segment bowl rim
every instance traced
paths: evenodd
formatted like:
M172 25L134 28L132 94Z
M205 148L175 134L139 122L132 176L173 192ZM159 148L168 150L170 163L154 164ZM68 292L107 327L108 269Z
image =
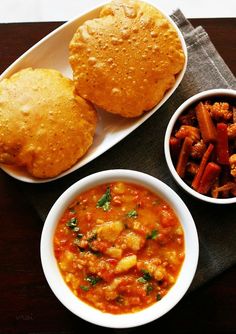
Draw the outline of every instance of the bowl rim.
M175 306L185 294L189 287L195 274L197 266L199 253L199 245L197 232L194 221L188 209L180 197L166 184L151 175L132 170L120 169L106 170L92 174L78 181L69 187L57 200L52 207L47 217L43 228L40 245L40 251L42 267L47 281L53 292L62 304L74 314L87 321L100 326L112 328L128 328L140 326L155 320L162 316ZM53 248L53 237L58 220L66 208L73 200L77 194L97 185L113 181L123 181L141 185L153 191L163 198L174 210L183 228L185 237L185 259L176 282L163 299L147 308L138 312L126 314L116 315L102 312L85 303L74 295L63 279L55 258Z
M173 177L179 186L183 188L186 192L200 200L211 203L216 204L229 204L236 203L236 197L226 198L225 199L221 198L213 198L199 193L186 184L177 173L175 168L173 164L170 152L169 141L170 135L171 137L172 130L179 116L183 112L193 104L202 99L205 99L209 97L220 96L220 95L230 97L236 97L236 90L223 88L218 88L216 89L210 89L196 94L190 97L179 106L172 116L167 126L164 141L164 151L166 162L171 173Z

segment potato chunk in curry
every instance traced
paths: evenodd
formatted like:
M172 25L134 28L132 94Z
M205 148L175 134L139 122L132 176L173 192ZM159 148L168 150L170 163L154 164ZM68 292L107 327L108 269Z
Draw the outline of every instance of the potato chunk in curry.
M108 221L110 222L105 222L103 225L98 227L97 230L97 234L100 239L105 240L110 242L114 242L117 238L124 228L124 224L120 221Z

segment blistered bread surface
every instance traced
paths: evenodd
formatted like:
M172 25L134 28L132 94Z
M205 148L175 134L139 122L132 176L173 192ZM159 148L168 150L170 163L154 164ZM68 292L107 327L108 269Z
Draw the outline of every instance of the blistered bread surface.
M175 84L176 76L184 67L185 57L180 40L174 26L153 6L144 2L125 0L123 1L114 1L104 6L100 13L100 17L87 21L78 28L70 43L70 63L73 71L76 93L109 112L127 117L135 117L152 108L162 99L166 91Z
M96 113L93 107L83 99L79 97L74 98L73 91L74 87L72 81L62 76L58 71L49 69L34 69L28 68L18 72L10 77L0 82L0 162L17 166L24 166L30 174L38 178L47 178L56 176L69 168L76 163L78 159L84 155L92 143L96 125Z

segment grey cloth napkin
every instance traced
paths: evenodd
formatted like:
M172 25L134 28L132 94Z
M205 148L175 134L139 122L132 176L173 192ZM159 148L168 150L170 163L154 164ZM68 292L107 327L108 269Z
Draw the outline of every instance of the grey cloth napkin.
M194 28L178 9L173 13L172 17L182 32L187 45L189 61L186 73L182 82L170 99L149 119L127 137L108 151L82 168L67 176L56 181L44 184L20 184L21 188L30 198L43 221L44 221L52 205L65 189L78 180L92 173L107 169L121 168L141 171L152 175L163 181L176 191L184 201L193 215L198 230L200 245L200 256L197 271L191 287L193 290L232 265L236 263L236 230L235 225L236 205L223 206L203 203L191 197L180 189L174 182L167 167L163 151L163 144L166 127L172 115L179 106L183 102L189 97L203 90L214 88L236 88L236 80L214 47L207 34L202 27Z

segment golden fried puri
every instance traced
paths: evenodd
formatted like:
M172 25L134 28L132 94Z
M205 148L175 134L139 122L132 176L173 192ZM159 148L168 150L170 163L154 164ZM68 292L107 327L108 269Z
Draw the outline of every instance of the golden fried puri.
M84 155L92 143L96 124L96 113L92 106L80 97L75 98L73 94L74 85L72 81L62 76L58 71L49 69L35 69L27 68L16 73L8 79L4 79L0 84L0 162L6 164L11 164L17 166L25 166L29 173L38 178L45 178L54 177L66 170L76 163L78 159Z
M176 74L180 72L183 67L185 59L180 40L175 29L165 17L155 8L149 4L140 1L124 0L118 0L104 6L100 13L100 17L86 22L78 28L70 44L70 63L73 71L76 93L109 112L128 117L135 117L152 108L161 100L166 91L174 85L176 78Z

